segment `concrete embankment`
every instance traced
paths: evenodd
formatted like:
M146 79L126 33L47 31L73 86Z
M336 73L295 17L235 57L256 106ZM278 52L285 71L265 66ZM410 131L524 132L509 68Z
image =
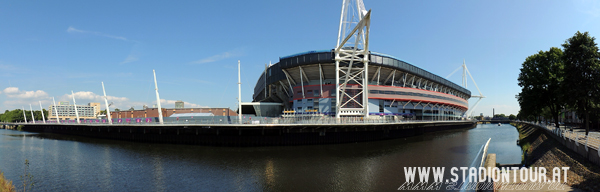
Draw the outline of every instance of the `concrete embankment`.
M108 139L114 139L141 142L221 146L252 146L330 144L381 140L415 136L430 132L474 127L476 122L466 121L457 122L432 122L369 124L285 124L250 125L197 125L193 124L185 125L111 125L43 124L28 124L23 126L22 131L53 133Z
M578 149L575 144L570 145L569 141L565 141L561 138L543 128L533 125L525 123L511 123L518 129L520 136L519 144L522 148L524 153L523 164L528 167L543 167L547 170L552 170L556 167L569 167L566 184L575 188L592 191L596 191L600 190L600 167L593 162L598 158L597 151L594 150L595 154L591 153L580 154ZM589 148L588 152L594 149ZM596 158L591 156L596 154Z

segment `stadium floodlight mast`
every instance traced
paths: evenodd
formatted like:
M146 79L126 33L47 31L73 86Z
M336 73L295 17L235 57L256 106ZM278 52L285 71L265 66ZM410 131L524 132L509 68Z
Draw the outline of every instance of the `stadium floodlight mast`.
M368 69L369 57L368 42L370 26L370 18L371 10L367 11L364 6L362 0L344 0L342 6L337 43L335 50L336 80L336 117L339 121L340 116L361 116L368 117L369 113L368 108Z
M475 104L471 107L463 114L463 118L467 118L471 116L474 111L481 100L481 99L486 98L481 92L472 76L467 67L464 60L463 59L463 64L452 72L445 78L447 79L461 68L463 69L462 78L462 86L466 88L467 88L467 74L471 79L476 88L479 93L479 95L472 95L471 98L478 98L478 99Z

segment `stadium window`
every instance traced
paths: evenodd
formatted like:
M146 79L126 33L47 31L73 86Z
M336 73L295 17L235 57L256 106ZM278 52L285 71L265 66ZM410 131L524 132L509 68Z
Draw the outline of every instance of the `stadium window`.
M369 90L369 93L374 94L378 94L378 91L376 90Z
M302 107L297 107L297 112L302 112Z
M384 112L384 100L379 100L379 112L382 113Z
M320 96L320 92L318 91L314 91L314 94L312 94L316 97Z

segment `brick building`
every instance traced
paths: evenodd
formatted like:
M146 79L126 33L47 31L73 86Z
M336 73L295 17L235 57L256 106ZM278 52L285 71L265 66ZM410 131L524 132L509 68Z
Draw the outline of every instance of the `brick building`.
M173 114L186 113L211 113L215 116L237 116L236 112L228 108L184 108L180 109L172 108L162 108L163 117L168 117ZM154 117L158 117L158 108L148 108L144 110L122 111L111 111L111 118L133 118Z

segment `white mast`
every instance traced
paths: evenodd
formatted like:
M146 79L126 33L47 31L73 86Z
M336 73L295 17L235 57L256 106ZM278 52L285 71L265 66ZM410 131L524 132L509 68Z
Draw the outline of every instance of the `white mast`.
M162 124L163 124L163 117L162 110L160 102L159 94L158 90L156 77L155 70L153 70L154 78L155 88L157 100L157 104L159 117L159 123Z
M108 103L106 94L105 89L103 82L102 81L102 85L104 96L105 104L106 106L107 116L109 124L112 124L112 121L110 113L109 105Z
M22 108L24 117L25 123L29 123L27 121L26 114L23 106Z
M371 10L367 11L364 6L362 0L343 0L337 43L335 50L336 82L336 117L339 121L340 116L362 116L369 117L368 98L368 82L369 46L370 16ZM351 83L359 85L350 87L346 86Z
M45 118L43 111L43 107L41 103L41 101L38 101L40 105L42 116L44 125L46 123Z
M240 60L238 60L238 115L239 123L242 124L242 112L241 95L241 76L240 69L241 71L240 64Z
M77 108L75 99L73 91L72 92L72 93L74 105L73 105L75 109L75 112L78 125L80 123L80 119L79 117Z
M54 106L53 109L54 107L56 117L57 123L60 123L59 117L57 109L57 105L56 105L54 97L53 98L53 102Z
M35 125L35 120L32 108L32 106L30 103L30 110L32 118L32 121Z

